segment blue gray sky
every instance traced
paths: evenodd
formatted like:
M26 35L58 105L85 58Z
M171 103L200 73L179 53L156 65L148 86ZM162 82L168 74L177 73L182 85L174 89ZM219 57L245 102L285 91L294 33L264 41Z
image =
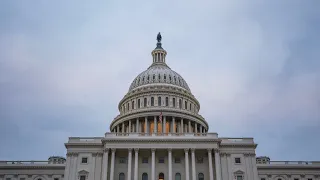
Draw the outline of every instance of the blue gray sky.
M109 129L109 124L118 113L117 104L128 90L131 81L152 63L151 52L156 46L156 35L160 31L163 37L163 47L168 51L167 62L171 68L183 76L194 94L201 104L200 112L209 123L211 132L217 132L222 137L254 137L258 146L256 154L269 156L273 160L320 160L320 60L320 10L320 1L271 0L233 1L192 1L178 0L144 1L109 1L61 0L49 1L1 0L0 8L0 160L44 160L53 155L66 155L64 144L70 136L103 136Z

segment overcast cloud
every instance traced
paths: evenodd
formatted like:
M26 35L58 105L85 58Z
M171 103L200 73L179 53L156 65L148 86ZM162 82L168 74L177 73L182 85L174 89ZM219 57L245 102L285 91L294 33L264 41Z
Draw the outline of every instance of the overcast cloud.
M155 48L157 32L161 31L163 38L163 47L168 51L167 62L171 68L183 76L201 105L200 113L205 117L210 126L209 131L218 133L222 137L254 137L258 145L257 156L267 155L273 160L320 160L320 60L320 10L320 1L315 0L305 1L285 0L275 1L187 1L183 0L171 1L84 1L76 0L34 1L2 0L0 4L0 143L0 160L45 160L51 155L66 155L64 144L70 136L103 136L109 129L109 124L118 113L117 104L128 90L131 81L151 64L152 60L150 52Z

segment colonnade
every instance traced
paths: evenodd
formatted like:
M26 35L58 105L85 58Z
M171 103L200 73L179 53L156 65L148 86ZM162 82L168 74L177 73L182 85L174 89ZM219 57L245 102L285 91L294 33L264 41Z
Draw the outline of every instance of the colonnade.
M159 116L154 116L150 117L138 118L134 119L125 121L119 124L112 129L112 132L117 133L123 134L130 133L151 133L149 134L156 133L205 133L207 132L207 128L200 124L196 122L186 119L167 116L163 116L161 121L159 120Z
M184 149L185 157L185 180L190 180L189 174L189 150L191 153L191 164L192 168L191 175L192 173L191 180L196 180L196 172L195 153L195 149L190 149L186 148ZM138 180L138 165L139 149L137 148L134 149L135 158L134 159L134 169L133 174L131 173L132 167L132 148L128 148L128 161L127 180L131 180L132 175L134 176L134 180ZM216 175L216 180L222 180L221 174L220 159L220 154L218 149L214 149L214 155ZM102 180L107 180L108 168L109 149L105 149L103 155L102 176ZM156 149L151 149L151 180L156 180L155 167L156 169ZM110 172L109 176L110 176L109 180L114 180L115 157L116 149L111 149L111 157ZM172 171L172 149L168 147L168 180L173 180ZM213 180L214 176L212 160L212 149L207 149L208 154L209 174L209 180Z

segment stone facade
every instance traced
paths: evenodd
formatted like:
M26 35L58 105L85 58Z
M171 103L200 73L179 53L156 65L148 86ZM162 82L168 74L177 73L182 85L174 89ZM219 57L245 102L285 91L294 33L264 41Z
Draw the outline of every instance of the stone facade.
M191 92L187 83L179 74L170 69L166 62L167 52L162 48L161 37L152 53L152 64L147 70L139 74L132 82L128 92L119 103L119 115L115 117L110 126L110 132L105 133L104 137L70 137L65 146L67 150L67 155L66 159L59 157L51 157L48 161L28 162L18 161L14 162L0 161L0 180L183 180L276 180L320 180L320 162L278 162L272 161L267 157L256 157L255 150L257 145L252 138L220 138L217 133L210 133L207 121L199 114L200 104Z

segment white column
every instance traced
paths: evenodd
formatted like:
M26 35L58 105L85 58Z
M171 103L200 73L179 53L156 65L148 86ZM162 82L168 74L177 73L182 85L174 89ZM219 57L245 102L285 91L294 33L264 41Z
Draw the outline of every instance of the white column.
M214 150L215 154L215 164L216 174L217 180L222 180L221 177L221 168L220 157L220 153L218 149L216 149Z
M183 124L184 126L183 121L183 119L181 117L181 121L179 122L181 122L180 129L180 133L184 133L184 129Z
M108 149L104 149L103 159L102 166L102 180L107 180L108 164L108 157L109 149L107 148Z
M257 170L256 161L256 155L254 154L250 154L250 156L252 163L251 162L252 166L253 174L253 179L259 179Z
M152 153L152 165L151 176L151 180L155 180L155 149L151 149Z
M203 131L202 133L202 125L200 125L200 133L202 136Z
M191 121L189 119L188 124L188 133L192 133L191 130L192 132L191 127Z
M232 167L231 168L232 163L231 154L227 153L226 157L227 155L227 162L228 172L229 180L233 180Z
M184 149L185 153L185 177L186 175L185 179L188 180L189 180L189 164L188 153L189 149Z
M166 116L164 116L163 119L163 128L162 126L163 133L166 133Z
M130 147L128 150L128 169L127 176L127 180L131 180L132 176L131 172L132 168L131 165L132 167L132 150Z
M198 133L197 128L197 123L195 121L195 133L197 134Z
M140 133L139 126L139 118L137 118L136 121L136 131L134 132L139 133Z
M172 180L172 149L169 148L168 151L168 174L169 172L168 176L168 180Z
M196 173L195 158L195 149L191 149L191 153L192 163L192 180L196 180Z
M120 127L121 126L117 125L117 132L119 135L120 131Z
M138 153L139 149L136 148L134 149L135 153L135 159L134 174L134 180L138 180Z
M123 121L122 126L122 135L124 135L125 131L125 125Z
M116 149L112 149L111 160L110 175L110 179L108 180L113 180L114 178L114 172L115 158L115 153Z
M71 153L67 153L66 166L64 174L64 178L65 180L69 180L70 179L69 175L70 173L71 159L72 161L71 157L72 159L72 154Z
M148 120L146 116L145 119L145 133L148 133L149 131L148 124Z
M131 133L131 120L129 120L129 124L128 133Z
M212 157L212 149L208 149L208 155L209 169L209 180L213 180L213 172Z
M157 131L157 118L158 117L154 116L154 132L156 135Z
M175 122L175 117L173 117L172 120L172 133L176 133Z
M89 173L89 177L93 178L91 179L96 179L95 176L96 172L95 174L96 169L97 171L96 166L96 161L98 153L92 153L92 160L93 158L92 162L93 166L92 164L92 172L94 173L90 174Z

